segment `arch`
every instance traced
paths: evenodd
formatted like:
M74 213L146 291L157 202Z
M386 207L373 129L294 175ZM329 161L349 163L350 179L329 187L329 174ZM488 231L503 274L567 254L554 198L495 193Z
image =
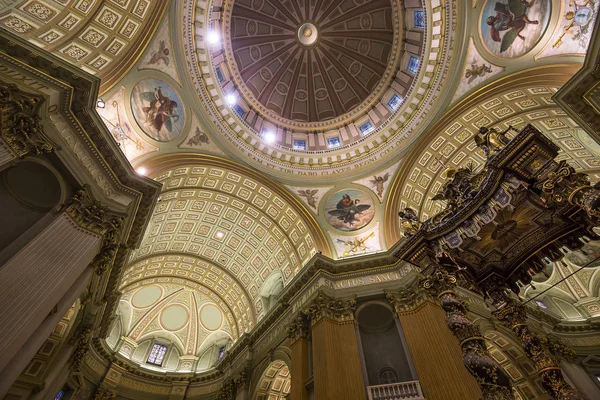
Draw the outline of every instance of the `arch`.
M252 397L253 400L285 400L291 389L291 374L288 365L282 360L275 360L269 364L262 374L258 382L255 393Z
M504 371L510 379L513 390L517 392L520 397L524 399L530 399L537 398L545 392L538 384L538 375L534 365L527 356L522 348L521 344L513 337L511 333L504 332L502 328L496 329L490 320L485 319L477 320L477 324L480 328L491 356Z
M387 302L372 300L361 304L356 311L356 331L364 377L366 386L372 386L393 383L389 381L393 376L394 382L404 382L416 380L417 376L403 332L396 314Z
M12 227L9 229L3 229L0 234L0 250L5 249L18 238L24 234L52 210L60 204L64 203L67 193L66 184L58 171L50 164L41 159L31 158L25 158L0 172L0 207L3 217L3 225Z
M167 170L184 166L211 166L223 168L248 176L273 190L294 208L299 214L302 220L308 223L308 228L314 237L316 247L324 256L332 257L332 252L326 237L315 218L311 213L301 202L280 186L277 182L255 170L223 158L206 154L168 154L161 156L155 157L143 165L148 170L148 176L155 177Z

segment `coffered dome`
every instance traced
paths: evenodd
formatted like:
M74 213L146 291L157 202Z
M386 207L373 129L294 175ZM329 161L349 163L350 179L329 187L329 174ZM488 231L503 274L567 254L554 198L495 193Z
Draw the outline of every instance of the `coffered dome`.
M369 1L359 0L342 2L310 0L302 1L287 1L237 0L225 15L225 48L234 83L246 101L264 117L280 125L292 128L318 128L317 122L335 119L345 115L344 120L354 117L372 105L389 83L396 66L397 46L395 33L398 29L398 11L395 3L388 0Z
M405 148L424 128L423 114L439 106L439 93L449 64L454 22L453 3L442 12L434 12L433 3L417 0L399 2L388 0L283 0L225 0L217 3L193 2L188 11L196 16L185 28L191 82L196 86L200 106L207 112L223 144L257 168L287 178L297 176L326 179L331 175L349 173L358 166L365 167L377 160L391 157Z

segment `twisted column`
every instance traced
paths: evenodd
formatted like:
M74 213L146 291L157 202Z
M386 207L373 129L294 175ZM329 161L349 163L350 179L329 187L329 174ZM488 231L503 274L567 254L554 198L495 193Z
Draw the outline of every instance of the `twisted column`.
M448 327L458 339L463 353L463 362L467 369L476 380L481 388L484 400L512 400L513 398L509 379L504 372L495 362L490 355L478 327L466 316L467 308L463 302L459 300L454 290L456 286L456 276L438 268L435 272L424 280L422 284L427 291L438 297L441 305L447 316L446 322Z
M554 399L561 400L583 400L580 394L565 381L557 359L552 354L548 345L548 340L535 334L526 324L527 316L525 307L502 293L495 303L496 303L497 310L493 312L494 315L502 325L512 330L521 342L525 352L533 362L541 379L543 387Z

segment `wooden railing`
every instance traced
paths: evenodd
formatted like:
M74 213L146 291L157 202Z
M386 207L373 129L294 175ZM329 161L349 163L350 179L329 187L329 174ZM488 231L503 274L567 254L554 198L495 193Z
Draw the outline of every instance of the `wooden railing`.
M370 386L367 387L368 397L369 400L425 400L419 381L408 381L410 382L393 383L384 385Z

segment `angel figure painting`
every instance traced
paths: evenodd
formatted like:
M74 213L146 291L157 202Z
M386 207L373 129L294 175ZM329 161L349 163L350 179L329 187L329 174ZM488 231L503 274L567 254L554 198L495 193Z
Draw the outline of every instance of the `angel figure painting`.
M135 86L131 96L131 106L136 121L142 130L151 138L160 142L168 142L178 136L182 130L184 124L183 109L182 101L178 95L169 85L162 81L157 79L144 79Z
M483 10L481 26L482 39L489 50L500 57L511 58L522 56L535 47L545 31L549 21L551 4L551 0L488 0Z
M363 228L373 219L375 211L371 198L364 192L357 190L346 190L335 194L326 202L326 219L333 227L343 231L354 231Z

